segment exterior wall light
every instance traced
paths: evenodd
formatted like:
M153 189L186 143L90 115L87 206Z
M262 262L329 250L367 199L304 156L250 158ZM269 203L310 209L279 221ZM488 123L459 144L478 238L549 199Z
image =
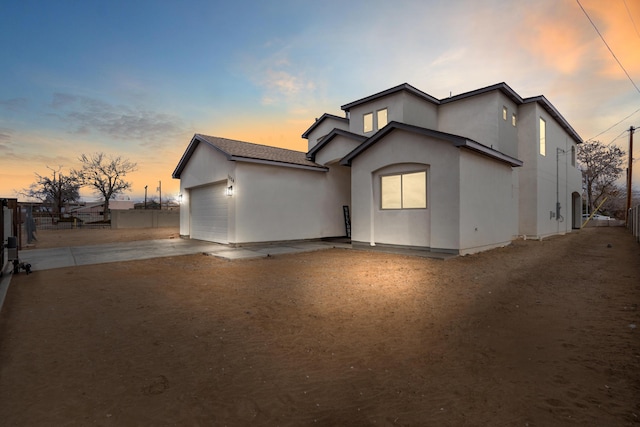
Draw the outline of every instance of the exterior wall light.
M226 196L233 196L233 186L231 185L227 187L225 191Z

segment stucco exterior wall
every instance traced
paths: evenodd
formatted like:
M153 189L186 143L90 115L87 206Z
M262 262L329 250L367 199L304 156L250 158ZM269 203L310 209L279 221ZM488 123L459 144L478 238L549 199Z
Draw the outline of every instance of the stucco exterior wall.
M467 254L509 244L516 235L518 230L518 208L517 189L514 185L513 175L513 168L508 165L476 154L466 150L460 150L460 254Z
M520 114L519 137L520 157L524 162L523 168L519 171L520 195L520 214L519 235L535 238L541 238L554 234L571 232L577 207L572 198L573 193L581 194L581 173L576 165L572 165L571 147L576 145L563 128L536 102L520 106ZM546 121L546 155L540 155L540 117ZM560 203L560 220L556 216L556 202Z
M512 127L511 114L517 111L517 106L512 101L499 91L494 91L469 98L465 98L441 105L438 119L438 130L469 138L509 155L518 158L517 127ZM503 120L503 106L508 108L507 120Z
M345 167L337 166L331 167L329 172L307 170L250 163L239 162L236 168L234 188L234 233L229 233L229 242L237 244L255 242L313 239L346 235L345 231L342 206L350 204L350 187L349 172Z
M362 143L342 136L336 136L316 154L315 161L317 163L323 165L329 164L340 160Z
M182 172L180 176L180 190L181 198L180 221L180 234L186 236L190 235L190 193L189 189L195 187L211 184L216 182L227 181L228 176L234 176L236 163L228 161L224 155L217 150L205 143L200 143Z
M402 131L396 130L354 159L352 165L352 241L361 243L427 247L442 250L457 250L459 245L459 150L447 142ZM404 171L414 171L421 167L428 169L427 194L427 209L389 210L381 210L379 193L380 175Z
M376 111L387 108L387 122L396 121L428 128L435 128L437 121L437 106L415 96L405 92L399 92L353 107L350 111L350 126L349 131L360 135L371 136L382 127L378 127ZM365 133L363 129L363 115L367 113L373 113L374 125L374 131Z
M404 100L402 114L399 118L394 120L413 125L432 129L436 129L438 120L438 106L408 93L403 92L403 102Z

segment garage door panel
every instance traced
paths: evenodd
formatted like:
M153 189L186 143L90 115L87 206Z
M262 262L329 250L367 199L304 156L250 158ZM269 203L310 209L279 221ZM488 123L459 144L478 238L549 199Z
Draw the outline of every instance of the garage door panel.
M228 199L225 193L226 183L220 183L192 189L190 198L191 202L191 237L195 239L210 241L221 243L228 243L227 231L228 211Z

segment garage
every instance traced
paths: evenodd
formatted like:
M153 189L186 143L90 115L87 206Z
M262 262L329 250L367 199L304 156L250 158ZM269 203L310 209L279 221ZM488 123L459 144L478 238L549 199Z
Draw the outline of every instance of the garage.
M225 193L226 185L226 181L219 183L191 189L191 207L191 227L190 234L191 238L200 240L211 241L224 244L228 243L228 198Z

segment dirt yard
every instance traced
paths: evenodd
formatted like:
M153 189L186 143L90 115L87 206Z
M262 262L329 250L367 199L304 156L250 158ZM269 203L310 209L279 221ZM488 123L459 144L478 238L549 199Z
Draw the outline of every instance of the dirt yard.
M0 318L0 418L2 426L69 425L129 426L133 425L226 426L615 426L640 425L640 311L640 247L623 228L589 228L567 236L540 241L516 241L512 246L448 261L339 249L254 260L230 261L199 255L42 271L14 276ZM71 229L77 235L40 236L39 248L51 241L79 244L122 238L105 229L88 236ZM140 232L137 238L158 238ZM136 234L127 230L124 239Z

